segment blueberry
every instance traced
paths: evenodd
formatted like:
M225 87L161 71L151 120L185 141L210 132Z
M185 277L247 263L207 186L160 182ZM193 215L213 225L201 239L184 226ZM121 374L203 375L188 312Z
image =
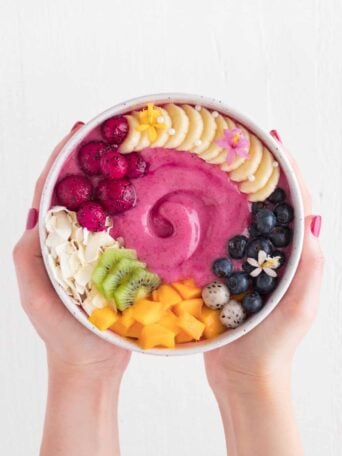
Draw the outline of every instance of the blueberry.
M242 303L242 306L247 313L255 313L259 311L263 306L263 300L259 293L255 291L248 293L244 296Z
M272 253L273 248L272 244L270 240L260 236L260 237L250 241L249 242L246 249L246 256L249 257L257 259L258 255L258 252L261 250L265 251L267 255L271 255Z
M258 236L260 236L261 233L258 230L255 223L252 223L252 224L248 226L248 230L250 235L250 237L254 238Z
M276 217L274 213L270 210L268 209L261 209L255 214L254 219L256 226L257 230L262 234L266 234L270 233L275 226L276 224Z
M274 212L278 223L284 225L282 224L287 224L291 222L294 218L294 211L292 206L286 203L280 203L274 208Z
M228 243L228 251L231 258L235 259L239 259L243 258L248 241L248 237L241 235L237 235L230 239Z
M251 208L252 214L256 214L259 210L266 208L266 204L264 202L258 201L260 202L253 202L251 206Z
M282 202L285 201L286 197L286 193L283 189L278 187L279 188L276 188L270 196L269 195L268 201L274 204L277 204Z
M233 269L233 266L231 260L227 258L218 258L213 262L212 267L213 273L218 277L223 278L227 278L231 273Z
M249 276L246 272L238 271L240 272L235 272L230 275L226 281L227 286L231 293L234 294L239 294L244 292L248 289L250 284L250 280Z
M286 262L287 260L285 255L284 252L280 251L281 250L277 250L273 252L272 256L274 257L278 256L280 257L279 262L279 268L283 266Z
M289 245L291 241L292 237L292 230L289 228L285 226L276 226L271 232L268 236L271 241L274 245L276 247L285 247Z
M270 276L263 272L259 274L255 280L254 285L254 289L261 294L267 294L271 292L276 288L277 282L277 278L273 277Z
M243 272L244 271L248 274L250 274L255 268L256 267L251 265L247 262L244 262L242 265Z

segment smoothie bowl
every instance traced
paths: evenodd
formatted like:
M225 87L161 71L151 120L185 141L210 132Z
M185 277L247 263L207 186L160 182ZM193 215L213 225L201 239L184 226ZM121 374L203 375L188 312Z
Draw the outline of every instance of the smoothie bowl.
M161 94L135 99L109 109L82 127L66 144L52 167L44 187L40 210L40 241L45 265L56 291L67 308L87 328L111 343L132 350L155 354L171 355L188 354L210 350L231 342L255 327L272 311L286 291L294 275L301 253L303 237L303 212L300 192L292 170L278 143L245 117L218 101L197 96L180 94Z

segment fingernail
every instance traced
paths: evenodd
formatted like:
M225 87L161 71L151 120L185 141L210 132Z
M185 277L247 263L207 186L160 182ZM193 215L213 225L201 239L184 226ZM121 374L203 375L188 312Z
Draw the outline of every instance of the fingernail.
M72 132L77 128L85 124L83 123L85 122L79 121L75 123L72 128L71 131Z
M321 223L322 219L321 216L318 215L313 217L311 223L311 231L314 236L318 238L320 234L321 228Z
M38 213L37 209L33 208L31 208L28 213L26 225L26 229L28 230L32 229L36 226L38 219Z
M282 144L282 141L278 132L276 131L278 130L271 130L270 133L273 138L281 144Z

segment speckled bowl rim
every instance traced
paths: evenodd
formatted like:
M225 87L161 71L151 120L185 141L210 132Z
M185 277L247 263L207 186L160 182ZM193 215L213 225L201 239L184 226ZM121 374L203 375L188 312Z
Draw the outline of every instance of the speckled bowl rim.
M114 106L99 114L79 129L64 146L51 167L44 186L41 199L39 217L39 231L42 254L46 269L53 285L62 302L80 323L98 336L107 341L122 348L137 352L154 355L168 356L197 354L218 348L234 341L249 332L264 320L274 309L286 292L295 274L302 252L304 232L304 214L302 198L299 185L294 172L280 144L274 140L270 134L265 132L246 116L219 100L202 96L182 93L164 93L148 95L132 99ZM222 112L245 126L256 135L273 154L279 162L287 178L295 211L294 230L292 252L283 276L278 286L262 309L237 328L226 332L211 340L207 340L180 345L173 349L165 349L159 348L144 350L132 341L120 336L109 330L101 332L88 321L87 316L80 306L76 305L54 278L48 263L48 252L45 244L46 234L44 223L46 214L50 206L52 192L62 166L70 153L88 134L92 130L109 117L125 112L143 107L149 100L159 104L172 102L177 103L186 103L202 105L210 109Z

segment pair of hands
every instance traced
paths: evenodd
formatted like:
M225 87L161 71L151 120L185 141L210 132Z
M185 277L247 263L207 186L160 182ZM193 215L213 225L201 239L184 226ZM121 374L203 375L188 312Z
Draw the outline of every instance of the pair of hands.
M297 346L311 325L317 312L323 263L323 259L317 238L313 233L312 225L315 221L311 213L311 199L295 163L292 163L300 183L304 202L305 216L305 236L302 257L295 277L285 296L267 319L246 335L230 344L205 354L205 361L208 379L213 389L229 384L238 388L246 382L263 382L275 379L290 369L292 357ZM82 375L103 377L104 373L121 378L129 362L130 353L108 343L94 335L74 318L60 301L51 284L46 272L41 255L37 225L26 230L14 249L14 257L22 305L38 333L46 344L50 369L68 371ZM36 184L32 207L38 209L41 195L46 177L52 163L67 140L81 127L80 122L55 149Z

